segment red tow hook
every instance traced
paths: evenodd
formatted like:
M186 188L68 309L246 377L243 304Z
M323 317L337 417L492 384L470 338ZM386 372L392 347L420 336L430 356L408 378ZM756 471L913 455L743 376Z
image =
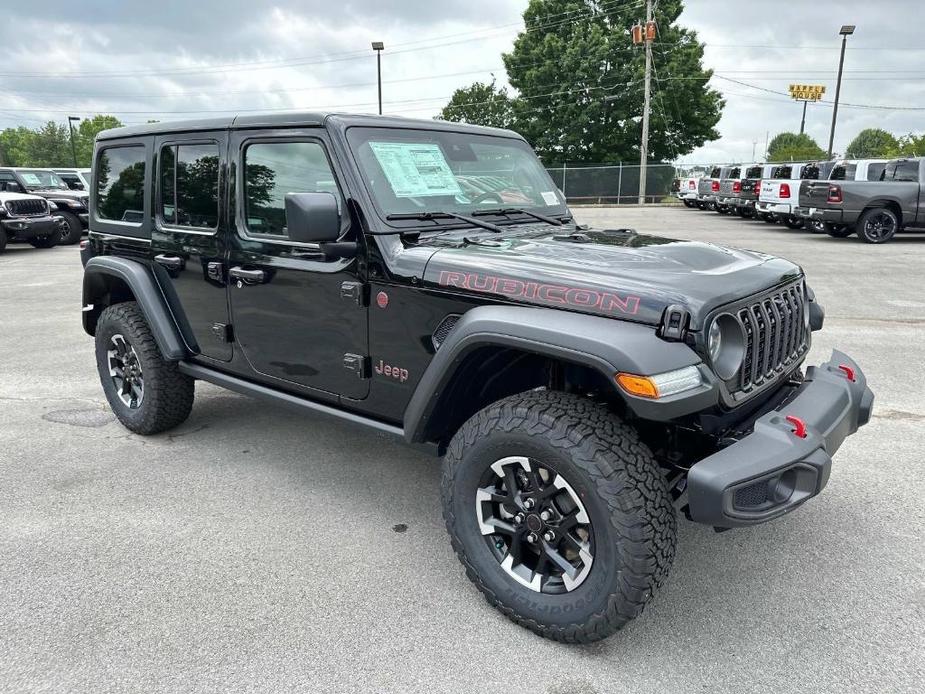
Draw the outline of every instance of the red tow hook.
M838 365L838 369L842 371L850 382L856 382L855 370L851 367L845 364Z
M806 426L802 419L792 415L786 416L786 421L794 425L793 434L799 438L806 438L807 434L806 430Z

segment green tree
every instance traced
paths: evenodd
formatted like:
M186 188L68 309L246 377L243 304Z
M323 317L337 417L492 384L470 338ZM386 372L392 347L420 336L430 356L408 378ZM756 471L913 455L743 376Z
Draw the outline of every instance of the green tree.
M898 139L898 154L901 156L925 156L925 134L917 136L911 133Z
M0 132L0 165L9 166L19 166L28 165L27 161L29 144L34 136L34 131L22 126L14 128L7 128Z
M789 132L784 132L775 136L769 144L767 156L768 160L774 162L819 160L826 158L827 154L809 135Z
M449 121L469 123L501 128L510 128L514 127L513 112L513 103L505 87L496 87L496 80L492 79L490 84L477 82L466 88L457 89L453 94L448 104L441 111L438 118Z
M868 128L860 132L849 145L845 153L846 158L855 159L886 157L897 156L899 149L899 142L890 132L877 128Z
M644 50L632 46L627 30L639 19L639 7L632 3L601 0L531 0L524 14L525 30L519 34L510 53L502 55L511 85L518 93L510 99L514 128L526 135L547 165L638 160L643 106ZM719 136L715 129L724 103L720 94L706 85L712 73L702 67L703 49L694 32L675 25L682 8L682 0L660 0L655 15L659 31L654 52L649 150L651 159L676 158ZM484 85L473 85L454 94L456 112L468 103L466 118L471 122L486 123L472 95L484 96Z
M99 114L81 121L75 129L75 147L79 167L90 167L91 165L94 142L96 135L103 130L119 127L123 125L115 116Z

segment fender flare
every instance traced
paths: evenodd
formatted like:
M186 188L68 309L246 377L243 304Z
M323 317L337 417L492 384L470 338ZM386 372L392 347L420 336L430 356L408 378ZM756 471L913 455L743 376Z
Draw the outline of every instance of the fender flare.
M114 277L124 282L129 288L142 311L158 346L165 359L175 361L185 359L189 353L168 305L149 268L139 261L113 256L97 256L90 259L85 266L83 285L83 326L88 335L95 335L97 321L102 309L98 304L99 299L109 292L106 277ZM95 306L92 310L86 310L89 305Z
M618 372L652 375L688 366L701 366L702 360L687 344L661 340L651 326L608 318L545 308L530 308L514 306L479 306L465 313L446 338L423 374L405 411L403 424L406 440L410 443L426 442L428 427L445 389L467 356L476 349L487 346L513 348L586 366L599 372L611 383ZM667 419L701 409L718 400L715 384L707 369L700 367L706 383L698 390L659 402L624 396L630 408L638 415L646 418Z

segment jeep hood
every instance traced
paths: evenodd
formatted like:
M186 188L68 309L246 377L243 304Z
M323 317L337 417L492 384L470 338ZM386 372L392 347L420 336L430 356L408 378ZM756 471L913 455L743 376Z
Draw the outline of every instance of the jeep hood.
M789 261L752 251L728 248L701 242L682 241L621 231L575 230L569 228L539 235L523 236L479 236L478 241L440 249L431 255L424 272L424 284L457 292L494 295L506 301L559 308L658 325L667 306L684 306L691 314L691 327L698 330L707 314L718 307L802 276L801 268Z

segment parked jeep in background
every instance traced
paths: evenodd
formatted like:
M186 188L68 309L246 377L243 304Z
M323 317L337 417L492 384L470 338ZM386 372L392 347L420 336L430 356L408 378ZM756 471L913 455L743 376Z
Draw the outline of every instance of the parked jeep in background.
M62 217L60 245L77 244L88 225L88 193L80 191L73 191L52 171L48 169L22 168L0 168L0 183L5 185L7 191L29 193L40 196L54 203L57 207L56 213Z
M665 580L676 551L676 509L695 522L722 529L763 523L795 510L826 487L836 449L872 415L873 395L858 364L837 350L821 365L801 369L824 314L798 265L765 254L576 224L562 196L527 143L514 132L448 122L387 117L288 113L136 126L102 132L95 143L93 188L89 242L84 249L83 328L95 338L97 368L104 393L118 419L133 432L153 435L181 424L191 413L197 379L267 401L360 424L443 456L442 505L451 542L470 579L505 616L545 637L568 642L592 642L611 634L639 614Z
M62 218L56 215L55 205L39 196L5 191L5 184L0 180L0 253L4 252L9 241L27 242L36 248L51 248L59 242L61 234Z
M852 180L836 181L809 181L800 189L807 219L827 224L831 236L845 237L855 233L865 242L876 244L888 242L897 233L909 229L925 229L925 209L923 209L922 182L925 178L922 171L924 158L889 160L877 181Z
M89 191L90 187L91 168L59 168L57 169L52 169L71 190Z

